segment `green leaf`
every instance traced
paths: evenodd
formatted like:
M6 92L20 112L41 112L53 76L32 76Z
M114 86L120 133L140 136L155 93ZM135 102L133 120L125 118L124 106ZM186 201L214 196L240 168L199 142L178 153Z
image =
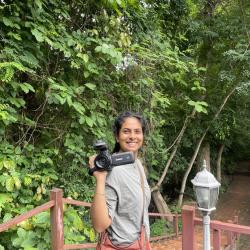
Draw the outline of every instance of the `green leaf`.
M21 187L21 183L20 179L16 176L11 177L13 178L15 187L17 188L15 189L20 189Z
M39 67L39 62L35 56L31 53L28 51L24 51L24 54L20 56L20 59L25 62L29 64L30 66L35 67Z
M80 102L74 102L72 105L77 112L83 115L85 111L85 109Z
M17 232L17 236L19 236L13 240L13 245L16 247L22 247L27 250L30 249L28 250L34 249L38 249L33 247L37 244L36 241L36 235L35 233L31 231L27 231L22 228L18 228Z
M86 116L85 119L86 122L88 126L93 127L94 122L91 118Z
M4 17L2 19L4 24L7 26L14 27L14 24L11 19Z
M89 58L87 54L84 54L83 57L84 62L87 63L89 60Z
M9 99L10 103L14 105L18 108L26 106L25 105L25 101L21 98L15 98L9 97Z
M85 120L85 116L80 116L79 120L79 124L82 124L80 125L84 124Z
M4 193L0 193L0 206L4 204L5 203L9 203L13 201L12 195L10 194Z
M7 191L12 192L14 189L15 182L13 178L11 177L9 177L6 181L5 186L7 190Z
M89 237L91 242L95 241L95 232L93 228L91 228L89 232Z
M39 214L35 216L35 223L38 224L49 224L50 219L50 215L49 212L43 212L39 213Z
M14 169L15 167L15 162L11 160L3 160L2 163L3 161L3 165L6 169L11 170L9 169Z
M35 92L34 88L33 87L33 86L28 83L24 83L20 84L20 87L26 94L30 92L31 90L31 92Z
M25 186L29 186L32 182L32 180L29 176L25 176L24 179L24 184Z
M9 213L7 213L4 215L3 222L9 221L12 217L13 216Z
M96 85L92 83L86 83L85 86L90 89L93 90L97 89L96 88Z
M195 110L200 113L200 112L207 113L207 111L205 107L209 106L208 105L206 102L202 101L198 101L196 102L191 100L191 101L188 102L189 105L194 106Z
M87 78L89 77L90 73L88 71L84 71L84 77Z
M43 5L42 1L39 0L35 0L35 4L37 5L39 9L42 9L42 3Z
M32 29L31 32L35 37L38 42L43 42L44 41L44 37L43 34L36 29Z
M22 40L21 36L19 34L11 32L8 32L8 36L12 37L17 40L20 41Z

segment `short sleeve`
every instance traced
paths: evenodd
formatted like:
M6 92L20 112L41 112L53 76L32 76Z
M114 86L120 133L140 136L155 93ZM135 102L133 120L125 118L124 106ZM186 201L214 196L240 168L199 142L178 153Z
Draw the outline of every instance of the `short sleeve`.
M118 199L117 193L116 193L115 189L110 186L107 184L106 183L105 190L106 201L108 208L108 212L111 219L112 220L114 216L116 210Z

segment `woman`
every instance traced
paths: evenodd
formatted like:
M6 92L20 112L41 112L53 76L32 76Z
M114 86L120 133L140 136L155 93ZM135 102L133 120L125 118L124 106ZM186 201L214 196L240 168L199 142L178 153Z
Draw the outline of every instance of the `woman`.
M104 171L100 172L96 171L92 174L96 177L96 188L91 210L91 216L93 225L96 231L100 233L106 231L109 239L114 246L129 246L133 244L137 244L140 250L141 246L139 239L144 227L146 232L146 238L149 239L149 229L148 208L150 201L150 190L145 175L143 167L138 157L138 152L143 144L145 129L145 122L142 116L136 113L128 112L124 112L117 117L114 124L114 134L116 142L113 153L120 152L125 152L129 151L134 153L135 159L135 163L115 167L109 172ZM89 161L90 168L94 167L94 160L95 156L92 156ZM144 188L141 187L144 182Z

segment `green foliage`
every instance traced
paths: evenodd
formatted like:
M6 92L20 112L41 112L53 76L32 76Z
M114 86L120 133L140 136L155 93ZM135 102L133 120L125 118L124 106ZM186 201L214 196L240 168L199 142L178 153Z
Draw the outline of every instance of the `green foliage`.
M209 106L208 105L206 102L202 101L196 101L198 102L193 101L189 101L188 103L190 106L194 106L195 110L200 113L200 112L207 113L207 111L205 107Z
M111 127L115 116L123 110L133 110L142 112L148 119L148 134L142 154L149 170L150 183L154 184L160 177L178 135L186 118L195 108L196 114L190 122L182 140L175 159L170 168L162 190L171 195L171 191L166 189L167 185L178 186L191 156L196 142L213 118L222 100L233 87L238 83L237 95L229 102L228 106L211 126L207 140L213 141L213 145L220 143L226 144L228 154L233 151L233 158L239 154L231 149L235 142L241 149L241 157L246 157L249 152L244 149L249 148L249 75L249 48L248 43L249 17L249 1L231 1L213 6L208 6L202 1L138 1L134 0L84 1L58 1L28 0L30 1L2 1L0 9L1 40L0 45L0 223L24 212L48 200L49 190L56 186L64 189L64 195L76 199L91 201L94 190L94 180L88 176L87 165L88 157L94 153L92 146L95 139L104 138L111 147L114 143ZM5 233L1 233L0 244L6 249L49 249L49 234L48 213L42 214L24 222ZM69 207L65 211L65 231L66 241L70 243L92 241L95 237L93 230L87 222L88 218L86 211Z
M173 234L173 228L168 224L166 220L162 219L156 219L154 223L150 225L151 235L152 237L156 236L160 236Z
M11 239L13 246L19 249L37 249L41 250L50 248L50 216L49 212L43 212L27 220L22 222L18 225L17 234L13 234ZM79 215L76 210L71 207L64 206L64 235L66 244L73 244L85 242L92 242L96 240L95 232L93 230L88 224L83 223L85 217L88 213L84 209Z

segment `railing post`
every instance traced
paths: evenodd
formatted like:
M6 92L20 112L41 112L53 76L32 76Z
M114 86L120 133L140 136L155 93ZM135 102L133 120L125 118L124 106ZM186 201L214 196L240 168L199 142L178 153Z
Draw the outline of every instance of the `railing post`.
M236 214L234 217L234 224L238 224L239 222L238 216ZM235 236L235 240L238 240L240 235L241 234L237 234L236 232Z
M220 250L221 248L221 230L213 229L213 250Z
M232 246L233 244L233 232L229 232L231 231L227 232L227 245L228 245ZM233 221L231 220L227 220L228 223L233 223Z
M63 202L62 197L63 199L63 193L61 189L55 188L54 189L50 191L50 199L55 201L55 205L51 208L50 214L51 222L51 249L54 250L63 250L64 248L64 236L63 217Z
M173 218L173 224L175 236L178 237L179 235L178 220L178 214L176 213Z
M194 222L195 212L195 208L190 206L184 205L182 209L182 250L194 250L196 249L195 244L195 239Z

